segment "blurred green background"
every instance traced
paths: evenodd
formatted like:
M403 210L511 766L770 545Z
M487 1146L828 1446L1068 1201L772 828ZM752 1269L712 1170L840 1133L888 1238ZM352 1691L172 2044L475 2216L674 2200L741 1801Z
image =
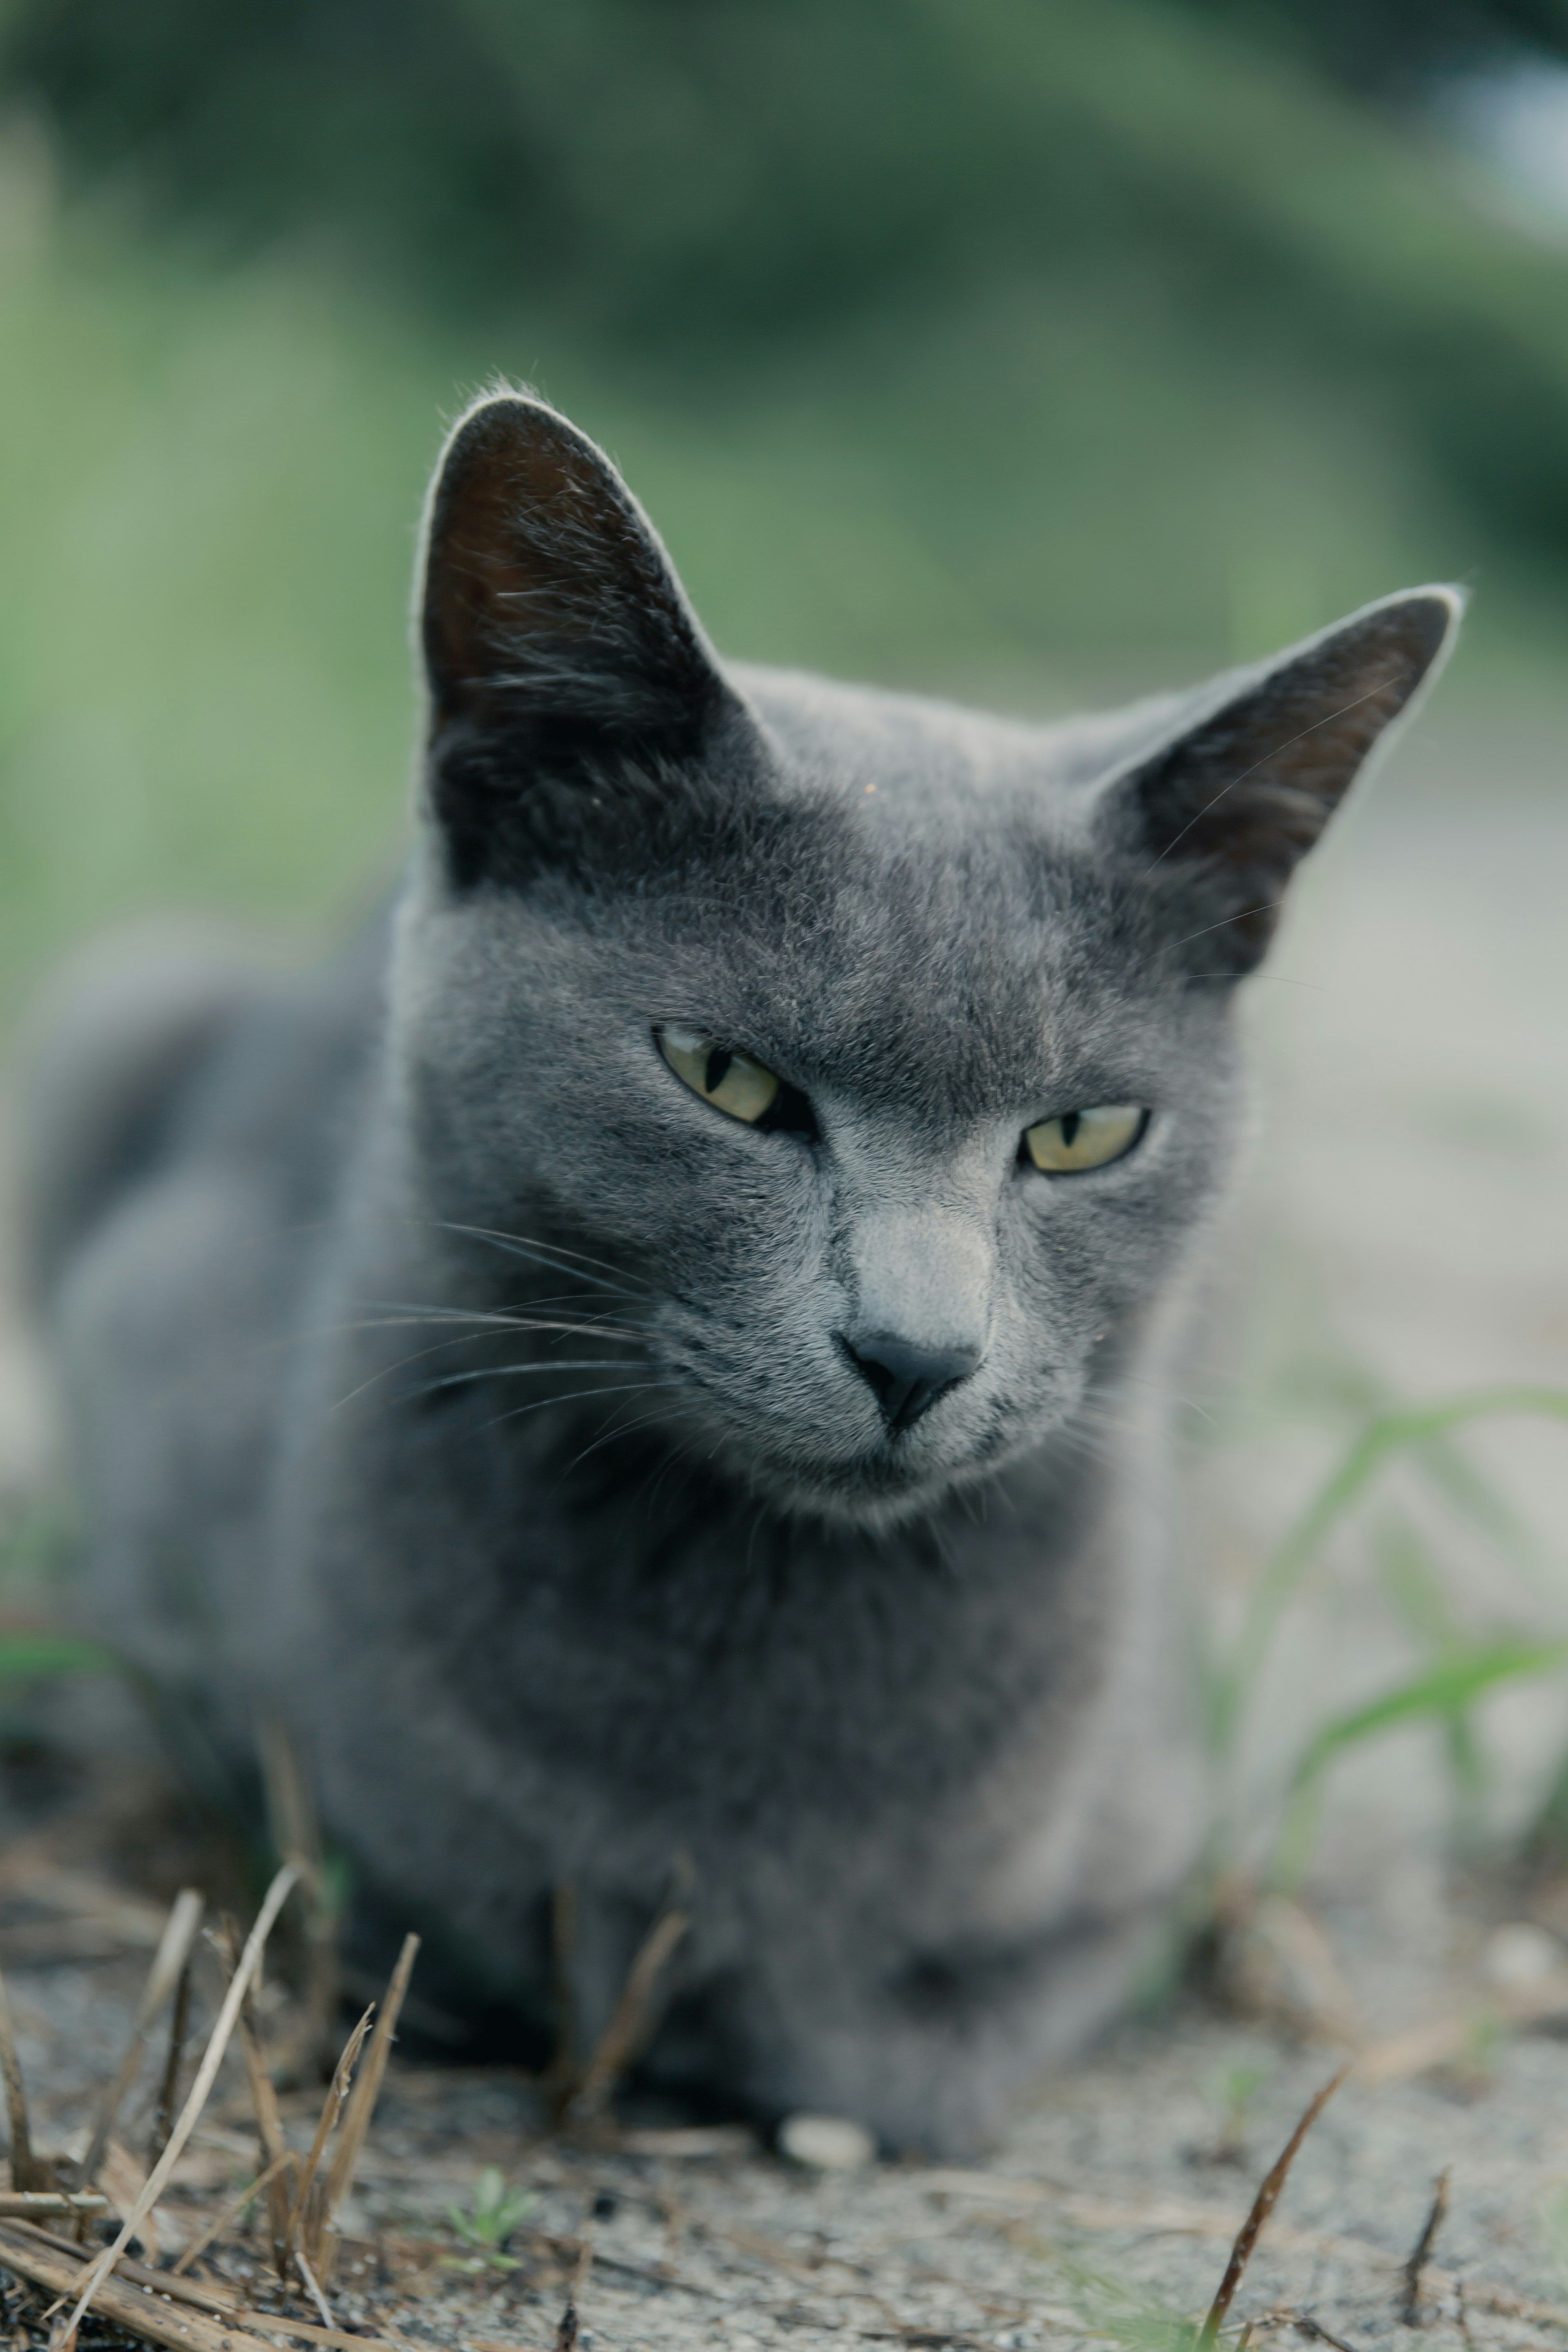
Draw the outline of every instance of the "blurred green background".
M1568 1317L1561 1210L1568 1160L1568 950L1560 884L1568 851L1568 0L0 0L0 1019L8 1022L61 946L121 913L193 904L310 931L382 883L397 856L416 717L405 630L417 512L445 421L495 375L532 382L611 447L657 520L723 650L1045 711L1181 682L1285 643L1374 594L1437 575L1478 591L1464 646L1418 740L1303 877L1287 937L1247 1005L1269 1116L1226 1253L1227 1335L1184 1373L1194 1429L1248 1440L1194 1472L1216 1625L1234 1619L1335 1452L1389 1400L1562 1377ZM1526 1527L1563 1525L1561 1433L1485 1424L1377 1508L1301 1611L1250 1714L1280 1788L1286 1768L1400 1683L1442 1696L1456 1822L1494 1801L1469 1717L1543 1615ZM1562 1685L1531 1683L1488 1716L1517 1826L1565 1786ZM46 1445L37 1372L0 1302L0 1499L38 1492ZM1385 1788L1401 1859L1444 1785L1430 1747Z
M55 947L117 910L191 900L308 920L388 868L403 809L413 719L405 621L416 512L444 417L497 372L532 382L611 446L661 528L725 651L995 698L1026 710L1171 682L1305 632L1366 597L1437 573L1481 590L1459 691L1509 705L1552 701L1568 601L1568 169L1553 187L1553 137L1568 158L1568 8L1366 0L0 0L0 993L6 1003Z

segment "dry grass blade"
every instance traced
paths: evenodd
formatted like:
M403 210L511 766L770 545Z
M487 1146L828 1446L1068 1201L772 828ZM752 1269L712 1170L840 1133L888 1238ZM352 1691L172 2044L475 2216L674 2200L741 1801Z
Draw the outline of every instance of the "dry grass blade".
M1466 2010L1449 2012L1363 2049L1352 2068L1357 2080L1370 2085L1406 2080L1463 2055L1479 2032L1494 2031L1500 2025L1525 2026L1568 2016L1568 1970L1558 1969L1546 1978L1518 1986L1497 1988Z
M331 2331L334 2326L332 2313L303 2252L296 2251L293 2258L296 2268L310 2296L320 2314L323 2326Z
M171 2276L185 2274L207 2249L284 2168L289 2159L286 2152L226 2202L216 2217L172 2266Z
M350 2093L355 2065L374 2016L374 2003L363 2014L337 2062L310 2147L298 2180L284 2231L285 2256L293 2252L300 2243L302 2226L309 2221L312 2192L328 2140ZM313 2249L321 2231L307 2228L304 2242L306 2254Z
M243 1997L257 1969L274 1921L298 1879L294 1867L286 1865L273 1879L217 2015L193 2085L163 2154L113 2243L98 2257L81 2283L78 2299L63 2334L65 2345L72 2345L79 2320L163 2192L207 2100L238 2016Z
M290 2207L290 2189L286 2174L289 2159L274 2088L267 2068L256 2020L253 1980L242 1989L237 2032L259 2137L263 2163L268 2177L267 2194L272 2259L281 2279L286 2268L284 2244ZM235 1924L226 1917L222 1926L221 1943L232 1979L239 1966L239 1938Z
M184 1889L177 1896L148 1976L126 2051L101 2103L79 2176L80 2187L89 2188L97 2179L115 2121L142 2061L152 2025L182 1977L204 1908L203 1897L193 1889Z
M654 1996L667 1964L689 1927L689 1913L671 1906L655 1923L635 1958L608 2022L565 2108L565 2118L576 2124L592 2120L602 2113L624 2071L636 2055L650 2020Z
M165 2062L156 2097L146 2159L150 2168L159 2161L168 2139L174 2112L189 2022L193 1961L188 1954L175 1990Z
M230 2321L217 2323L199 2312L160 2302L152 2295L118 2281L105 2282L99 2297L100 2315L142 2342L168 2348L168 2352L275 2352L264 2338L242 2331ZM79 2261L53 2249L18 2242L12 2232L0 2229L0 2264L30 2284L62 2296L73 2290L79 2269Z
M274 1844L282 1858L299 1867L305 1906L306 1977L305 2020L293 2054L301 2072L327 2064L340 1995L339 1923L330 1898L318 1814L308 1779L284 1726L275 1718L262 1725L260 1745L266 1801Z
M416 2352L402 2340L321 2326L283 2315L251 2309L231 2294L199 2285L128 2260L97 2298L100 2313L127 2331L159 2344L202 2352L274 2352L268 2336L342 2347L341 2352ZM0 2231L0 2261L39 2285L56 2288L56 2277L42 2275L45 2266L58 2263L67 2273L63 2292L74 2284L74 2247L28 2229L25 2246ZM177 2312L159 2309L164 2301L182 2306ZM150 2324L150 2316L163 2323L161 2329Z
M551 1935L555 2050L545 2081L553 2110L561 2111L569 2098L576 2080L577 2015L573 1971L577 1933L577 1897L575 1885L565 1881L553 1888L551 1914Z
M1261 2183L1251 2208L1236 2240L1222 2282L1198 2336L1199 2352L1210 2352L1229 2310L1263 2227L1279 2199L1300 2146L1328 2102L1351 2070L1348 2065L1341 2068L1317 2093L1303 2114L1280 2155Z
M35 2156L32 2147L28 2111L4 1978L0 1975L0 2074L3 2078L11 2147L10 2163L13 2187L18 2190L47 2191L55 2186L50 2168Z
M1405 2288L1401 2315L1404 2325L1412 2327L1420 2326L1421 2280L1447 2212L1451 2167L1445 2167L1436 2178L1432 2202L1423 2228L1404 2270Z
M1332 2352L1357 2352L1357 2347L1324 2326L1310 2314L1287 2311L1270 2315L1259 2325L1289 2326L1310 2340L1325 2344L1332 2347Z
M579 2243L575 2269L558 2326L553 2352L575 2352L579 2336L579 2309L586 2285L594 2257L593 2244L585 2236Z
M317 2210L317 2223L306 2252L320 2271L330 2225L352 2183L385 2071L397 2022L421 1940L416 1934L406 1936L374 2032L366 2059L351 2093L322 2200Z
M0 2191L0 2218L27 2219L42 2215L101 2214L109 2210L107 2199L100 2193L55 2191Z

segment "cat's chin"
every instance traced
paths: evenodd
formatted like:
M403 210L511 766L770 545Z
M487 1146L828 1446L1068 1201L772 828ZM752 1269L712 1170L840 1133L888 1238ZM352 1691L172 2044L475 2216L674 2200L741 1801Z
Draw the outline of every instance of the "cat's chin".
M846 1463L818 1465L762 1457L731 1464L753 1493L783 1516L815 1520L838 1528L878 1533L931 1512L957 1493L993 1478L1005 1463L1039 1444L1043 1432L983 1456L944 1463L906 1461L895 1453L882 1452Z

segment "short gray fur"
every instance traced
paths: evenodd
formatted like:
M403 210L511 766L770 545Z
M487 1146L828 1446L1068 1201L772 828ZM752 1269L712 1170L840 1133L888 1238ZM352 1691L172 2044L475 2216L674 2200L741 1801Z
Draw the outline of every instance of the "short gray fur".
M456 427L432 496L421 614L431 721L415 845L398 903L324 971L281 980L183 951L150 957L86 988L37 1069L31 1140L40 1278L62 1361L96 1618L164 1687L174 1719L239 1760L258 1712L289 1723L377 1916L433 1929L444 1958L428 1982L457 2009L508 2005L548 2032L551 1890L575 1886L577 2032L591 2042L678 1868L693 1910L647 2078L768 2117L805 2106L859 2117L888 2147L963 2151L1121 2002L1201 1831L1169 1541L1167 1366L1241 1116L1232 1014L1292 867L1446 646L1458 605L1443 588L1386 599L1277 660L1109 717L1043 728L796 675L718 663L631 496L594 446L538 402L497 394ZM662 1024L743 1048L808 1103L816 1131L748 1128L683 1087L657 1047ZM910 1427L891 1429L847 1349L868 1332L978 1359ZM1144 1139L1102 1170L1047 1177L1019 1159L1031 1123L1105 1101L1149 1107Z

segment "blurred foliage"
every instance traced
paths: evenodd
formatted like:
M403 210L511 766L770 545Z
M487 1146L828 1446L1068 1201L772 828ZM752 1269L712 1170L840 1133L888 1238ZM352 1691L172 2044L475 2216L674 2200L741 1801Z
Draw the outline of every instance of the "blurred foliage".
M650 508L725 650L1048 706L1261 652L1415 576L1480 576L1479 647L1568 620L1568 258L1517 230L1411 95L1510 44L1564 45L1557 7L1264 0L0 0L0 986L64 933L161 896L310 912L342 892L395 835L412 719L402 615L419 489L444 415L496 370L535 382L610 445Z
M1568 49L1568 8L1562 0L1197 0L1206 13L1234 27L1289 47L1352 84L1407 100L1426 95L1437 77L1485 66L1508 51L1550 55Z
M440 306L501 325L525 318L611 352L622 374L706 381L798 361L799 347L883 313L917 336L934 313L959 335L1020 287L1074 313L1110 289L1121 313L1163 309L1186 340L1356 392L1509 532L1568 561L1568 331L1563 265L1479 215L1416 130L1352 103L1307 64L1310 52L1423 63L1558 20L1554 7L1173 5L1149 0L26 0L13 12L5 78L61 125L71 151L97 172L127 172L221 236L253 244L290 233L324 240Z

